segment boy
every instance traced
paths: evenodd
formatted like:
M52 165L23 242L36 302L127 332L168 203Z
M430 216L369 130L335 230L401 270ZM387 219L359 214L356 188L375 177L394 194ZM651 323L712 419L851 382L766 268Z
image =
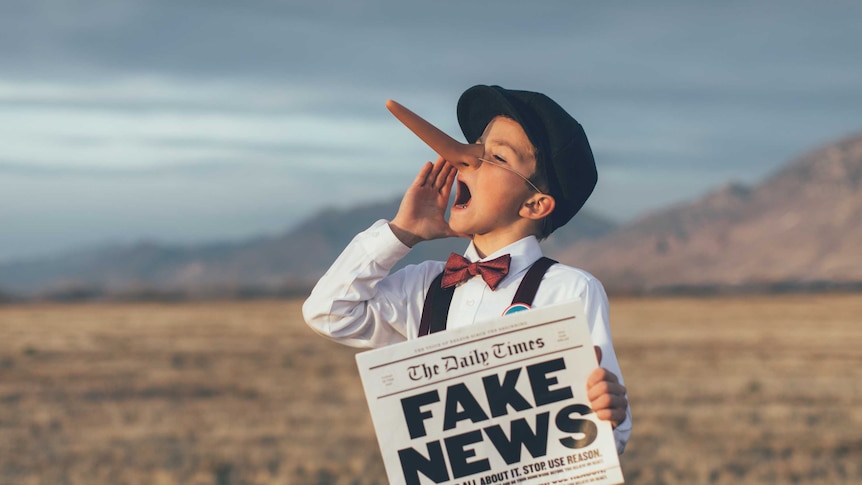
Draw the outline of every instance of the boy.
M473 162L466 161L426 163L404 195L399 209L392 221L381 220L355 237L317 284L302 308L306 322L318 333L354 347L378 347L418 337L434 331L468 325L502 315L517 303L527 308L551 305L579 298L583 303L601 366L592 372L586 384L592 408L599 418L612 422L618 453L622 453L631 431L631 419L625 389L610 337L607 297L600 282L587 272L543 259L538 241L569 221L585 202L596 184L597 174L591 149L581 125L550 98L538 93L480 85L466 90L457 105L458 121L467 140L483 146L484 155ZM448 262L428 261L388 274L392 267L418 242L452 236L468 237L472 240L463 257L453 254ZM455 198L448 222L444 217L454 184Z

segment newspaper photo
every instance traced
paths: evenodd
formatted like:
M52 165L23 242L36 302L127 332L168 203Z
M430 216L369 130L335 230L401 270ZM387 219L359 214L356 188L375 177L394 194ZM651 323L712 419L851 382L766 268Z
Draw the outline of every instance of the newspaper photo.
M514 313L484 323L448 330L402 343L357 354L357 363L390 484L504 485L515 484L618 484L624 482L610 422L599 420L591 410L586 393L586 378L598 364L581 302L574 302Z

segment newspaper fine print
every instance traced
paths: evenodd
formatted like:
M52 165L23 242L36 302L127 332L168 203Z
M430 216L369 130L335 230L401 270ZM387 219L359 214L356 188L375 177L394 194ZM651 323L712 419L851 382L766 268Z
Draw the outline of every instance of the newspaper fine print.
M402 343L357 354L356 359L389 480L392 484L418 485L427 484L466 485L620 484L623 480L610 422L599 420L591 410L586 393L586 377L598 365L581 303L574 302L509 314L489 322L449 330Z

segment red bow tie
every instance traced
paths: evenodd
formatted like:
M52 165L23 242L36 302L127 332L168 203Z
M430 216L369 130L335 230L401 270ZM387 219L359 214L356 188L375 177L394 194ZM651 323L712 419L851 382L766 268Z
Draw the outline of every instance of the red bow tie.
M467 280L476 275L480 275L483 279L493 291L508 273L511 256L507 254L489 261L471 263L465 257L452 253L446 263L441 284L443 288L451 287Z

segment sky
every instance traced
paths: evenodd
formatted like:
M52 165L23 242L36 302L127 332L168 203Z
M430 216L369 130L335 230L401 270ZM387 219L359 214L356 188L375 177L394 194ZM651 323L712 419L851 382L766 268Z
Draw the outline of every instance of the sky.
M21 260L92 245L146 240L180 244L235 240L282 232L323 208L342 208L397 198L433 153L386 111L385 100L393 98L461 140L455 114L456 99L470 85L487 84L544 92L568 110L585 127L598 163L599 183L586 209L620 223L695 198L730 182L755 184L808 150L862 131L862 2L777 0L756 2L614 1L442 1L426 2L339 0L297 1L15 0L0 2L0 261Z

